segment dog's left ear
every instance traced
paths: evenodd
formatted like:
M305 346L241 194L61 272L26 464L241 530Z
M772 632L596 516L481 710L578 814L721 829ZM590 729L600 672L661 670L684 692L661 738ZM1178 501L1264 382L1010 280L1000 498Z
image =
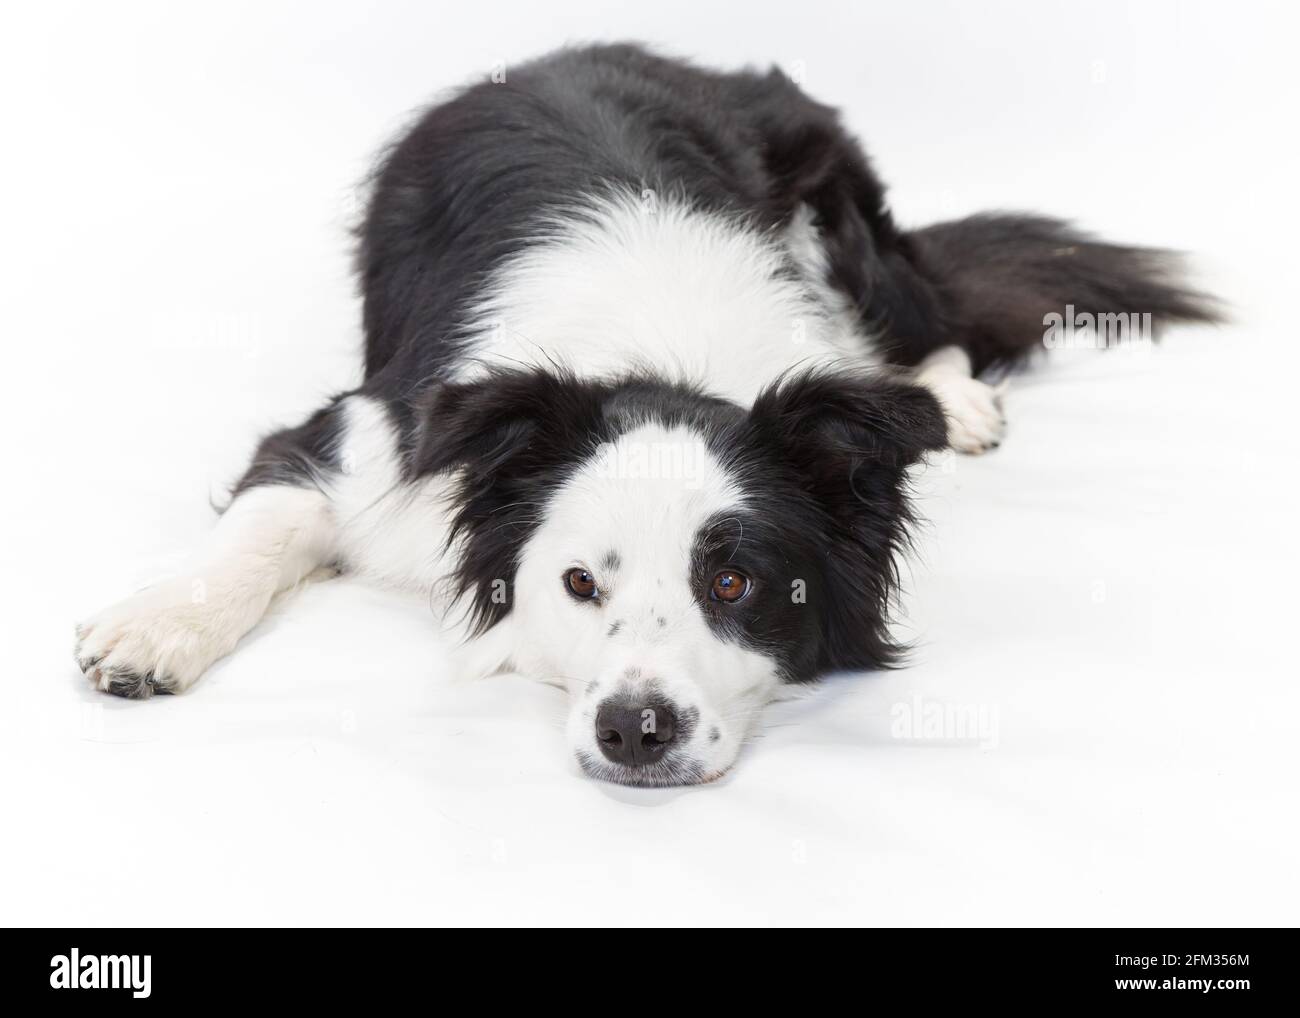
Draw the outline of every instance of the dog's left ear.
M555 483L600 440L606 387L561 373L538 370L494 370L475 382L441 384L431 392L428 403L421 409L420 436L409 467L417 478L454 470L455 498L450 537L463 543L451 576L457 597L464 597L476 632L484 632L510 612L518 551L538 522L538 509Z
M903 474L927 451L947 446L946 421L937 399L925 388L867 376L813 372L786 378L761 393L749 418L751 441L794 473L801 488L811 496L806 525L822 551L821 626L818 667L822 671L855 670L885 667L897 662L903 650L890 636L889 616L898 577L896 558L912 518Z
M863 468L900 470L919 460L926 451L944 448L947 442L946 422L939 402L927 389L911 384L854 373L839 374L815 370L784 378L764 391L755 402L750 417L751 427L766 445L777 447L818 488L832 488L818 493L833 495L836 488L851 486L853 475Z

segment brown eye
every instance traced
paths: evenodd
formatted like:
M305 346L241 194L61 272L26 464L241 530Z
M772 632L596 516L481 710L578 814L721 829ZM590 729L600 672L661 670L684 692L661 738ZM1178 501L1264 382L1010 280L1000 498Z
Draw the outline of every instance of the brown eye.
M724 570L714 577L711 585L710 594L711 599L728 603L734 603L744 598L750 590L751 583L748 577L738 572L731 570Z
M576 598L583 600L589 600L595 598L599 592L594 579L587 570L580 568L572 568L564 575L564 582L569 592Z

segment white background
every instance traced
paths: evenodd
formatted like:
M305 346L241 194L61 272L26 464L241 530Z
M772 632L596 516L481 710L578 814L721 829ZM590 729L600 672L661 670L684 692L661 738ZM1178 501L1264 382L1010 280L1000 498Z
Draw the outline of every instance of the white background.
M3 398L0 762L0 922L45 924L480 923L1252 924L1296 922L1297 345L1291 305L1296 280L1295 24L1288 3L789 3L505 4L493 3L39 4L8 11L0 34ZM167 571L212 523L209 501L237 476L260 432L291 422L358 377L359 315L348 265L358 184L384 142L438 91L571 40L640 38L720 66L779 63L844 112L891 186L896 216L910 226L990 207L1062 213L1114 238L1197 251L1206 279L1237 306L1233 326L1176 333L1152 355L1060 355L1013 383L1010 439L989 458L939 461L917 480L928 525L910 568L902 629L919 643L910 669L830 682L809 699L778 708L730 778L709 788L635 792L582 779L564 754L562 693L514 678L455 682L425 605L348 580L313 586L271 617L189 695L131 703L92 693L71 662L72 622ZM895 720L914 703L980 710L996 730L981 746L899 738Z

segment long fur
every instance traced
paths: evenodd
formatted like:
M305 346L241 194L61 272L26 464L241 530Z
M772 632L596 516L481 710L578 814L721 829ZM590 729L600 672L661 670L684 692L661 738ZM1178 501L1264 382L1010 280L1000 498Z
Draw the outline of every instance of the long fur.
M162 585L115 606L80 629L79 662L99 688L131 696L185 688L252 627L275 594L331 563L422 590L449 584L449 602L465 607L468 670L482 675L508 666L566 686L574 694L567 727L574 757L589 774L642 785L712 780L732 765L759 709L786 683L808 682L830 671L887 667L900 659L889 625L910 523L907 470L945 444L975 452L996 446L1004 423L997 390L970 376L1041 350L1047 316L1071 306L1084 315L1151 314L1156 326L1217 319L1217 305L1184 284L1178 260L1167 252L1108 244L1040 215L987 214L907 232L895 224L874 168L833 109L809 98L780 71L715 73L624 45L567 49L509 71L507 82L478 82L425 112L383 157L359 237L357 268L364 302L365 380L301 424L264 439L193 578ZM605 465L650 450L672 451L679 468L657 476Z
M908 234L913 261L932 287L939 310L930 345L956 345L969 352L976 374L991 366L1015 363L1043 347L1044 315L1070 306L1086 314L1149 314L1159 330L1178 323L1219 322L1223 316L1218 302L1187 285L1184 258L1174 251L1104 243L1063 221L1035 215L988 213L930 226ZM885 341L891 357L902 363L917 363L924 348L891 333Z

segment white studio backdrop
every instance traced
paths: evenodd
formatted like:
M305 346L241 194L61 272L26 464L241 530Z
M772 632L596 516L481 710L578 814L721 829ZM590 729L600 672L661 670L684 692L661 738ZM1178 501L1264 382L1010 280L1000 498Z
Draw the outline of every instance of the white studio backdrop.
M1297 339L1290 312L1296 267L1295 16L1287 3L480 4L394 3L48 4L5 12L0 51L4 109L0 317L6 356L0 606L6 651L0 729L0 919L13 924L611 922L606 903L670 892L676 922L1175 924L1295 923L1299 895L1295 873ZM1235 305L1231 327L1177 333L1149 356L1058 355L1012 383L1009 440L983 460L942 458L917 479L927 526L910 567L903 629L919 646L908 670L832 681L812 697L779 707L731 777L714 787L644 793L585 781L563 755L561 694L516 678L455 682L425 605L348 580L308 588L188 695L133 704L91 693L71 662L72 622L164 573L202 535L261 432L296 419L359 377L359 313L348 261L363 179L385 141L440 91L566 42L626 39L723 67L777 63L844 114L871 154L905 226L1001 207L1066 215L1110 238L1196 251L1204 279ZM973 738L927 738L925 717L973 716Z

